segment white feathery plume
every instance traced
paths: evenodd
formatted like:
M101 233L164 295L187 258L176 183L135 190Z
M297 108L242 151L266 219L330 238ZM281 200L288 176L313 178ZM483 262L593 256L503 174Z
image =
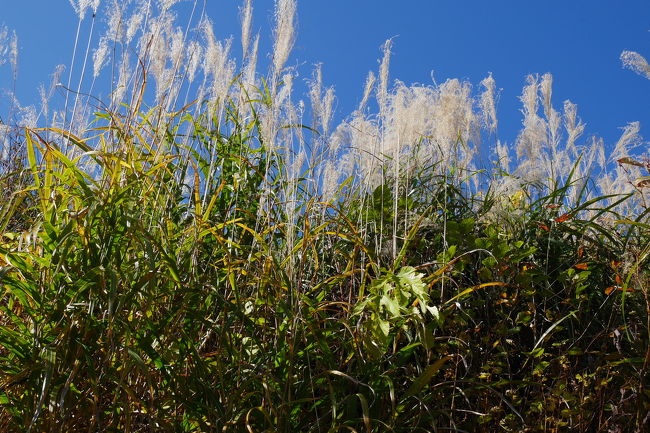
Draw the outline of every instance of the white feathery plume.
M644 174L639 166L617 163L614 170L597 177L596 181L602 194L619 194L640 193L635 187L636 180ZM619 159L629 156L629 151L642 143L642 138L639 134L640 126L639 122L631 122L623 128L623 132L615 147L609 158L609 163L616 163ZM637 200L627 200L614 208L614 211L624 214L630 214L638 211L637 204Z
M142 36L140 44L141 50L140 57L148 60L148 68L157 86L160 87L163 85L162 80L165 69L167 58L168 41L166 35L166 28L169 25L168 18L162 15L151 21L149 30Z
M377 90L377 99L380 106L380 114L384 116L384 110L387 102L386 100L388 96L388 87L389 71L392 43L392 39L388 39L383 46L383 56L379 70L379 86Z
M470 143L478 141L478 131L479 123L477 115L473 110L474 102L471 95L471 85L467 82L462 82L457 79L450 79L438 87L438 102L434 104L436 125L435 130L432 134L438 143L442 143L445 153L442 157L448 159L452 157L457 159L457 163L469 167L469 161L475 152ZM460 137L463 143L457 143Z
M330 126L332 117L334 98L334 91L332 87L323 90L322 79L322 68L319 63L314 70L314 77L309 83L309 95L312 111L312 127L317 130L320 130L320 135L314 138L314 144L312 148L312 158L318 156L333 159L338 148L331 145L336 146L337 142L329 140ZM316 159L312 159L312 166L316 163Z
M286 105L291 103L291 96L293 89L293 83L294 77L292 73L285 73L282 77L282 81L283 85L277 95L277 106L282 107Z
M107 37L102 37L100 40L99 46L96 48L93 54L93 77L96 78L98 77L102 69L105 65L110 51L109 42Z
M41 114L45 117L46 121L49 116L49 98L44 85L42 83L38 86L38 90L41 108L39 114L40 119Z
M252 4L252 0L244 0L244 7L240 9L241 17L241 33L242 55L242 59L245 59L248 54L248 49L250 41L251 26L252 22L253 11Z
M537 105L538 99L537 95L538 89L538 78L533 75L528 75L526 79L527 84L522 90L522 95L520 98L523 104L523 112L524 116L528 115L532 115L537 113Z
M322 103L322 111L321 116L322 130L324 137L327 137L330 131L330 127L333 113L333 108L335 97L334 87L327 87Z
M274 43L272 60L273 66L273 72L276 77L279 75L287 60L294 43L295 37L295 18L297 6L296 0L276 0L275 9Z
M550 73L546 73L542 77L540 88L542 103L547 126L548 144L552 153L551 164L557 157L557 150L560 140L560 134L561 118L558 112L552 107L552 86L553 78Z
M330 160L332 159L326 161L322 170L322 199L326 202L331 202L335 197L335 195L340 186L340 180L343 173L341 169L341 161L337 160Z
M349 136L350 145L354 153L356 162L359 172L359 176L363 185L372 190L381 183L381 174L378 168L382 162L380 156L380 133L378 124L368 119L361 115L357 115L352 118L347 129Z
M624 67L629 69L642 76L650 80L650 65L645 58L636 52L630 51L623 51L620 57Z
M338 151L344 144L349 143L350 136L349 125L348 123L342 123L337 126L333 132L329 137L328 143L331 154L336 154Z
M18 126L30 128L35 128L37 125L38 114L37 113L35 107L31 106L21 107L19 105Z
M334 89L331 87L327 88L323 94L322 75L322 67L319 63L314 72L314 79L309 82L309 96L312 108L314 128L320 127L323 137L327 137L329 133L333 107L334 97Z
M577 105L568 100L564 102L564 123L567 134L567 138L565 148L574 153L576 140L583 134L585 128L585 124L581 122L577 115Z
M8 61L9 61L15 74L17 68L18 48L18 39L15 31L9 32L9 29L5 26L0 26L0 66Z
M88 8L92 8L94 15L98 9L100 4L100 0L69 0L71 5L81 21L85 18L86 11Z
M174 77L174 72L172 68L163 68L156 77L155 100L157 105L164 105L165 109L169 110L169 104L174 100L175 94L171 94L176 86L176 93L178 90L177 86L171 85Z
M13 30L11 39L9 45L9 60L12 67L14 78L15 80L17 75L18 61L18 39L17 34Z
M126 26L125 39L125 43L128 44L131 42L138 31L141 27L144 20L148 13L148 4L140 4L135 12L129 16Z
M239 102L239 109L243 119L248 119L252 108L249 101L255 98L251 95L254 90L256 81L256 75L257 57L259 42L259 33L255 38L250 49L250 53L246 58L242 73L242 81L240 89Z
M176 70L180 69L186 52L188 52L187 48L185 44L185 37L183 32L180 28L176 28L173 32L171 36L171 41L169 49L169 59L172 67Z
M87 6L88 0L69 0L70 3L75 13L80 18L78 19L83 19L83 18L85 14L85 10Z
M114 90L113 91L111 97L111 104L113 108L117 107L120 103L125 102L129 102L125 100L125 99L131 74L130 63L130 57L128 51L123 54L119 68L118 80Z
M124 13L125 3L113 0L113 4L108 8L107 19L108 26L104 37L112 41L121 42L124 35Z
M364 111L368 101L371 93L374 87L376 80L375 74L371 71L370 71L366 80L362 99L357 109L360 113Z
M502 143L498 139L495 148L496 155L498 160L498 166L507 172L509 171L510 161L510 153L508 145L506 143Z
M189 83L193 82L203 54L203 49L201 45L198 41L192 40L187 44L188 61L186 66L186 70L187 76Z
M640 130L640 124L637 120L636 122L631 122L623 128L623 132L616 144L614 149L610 155L610 162L614 162L624 157L629 157L630 151L642 143L642 139L639 134Z
M64 65L57 65L57 66L51 76L51 83L48 90L46 90L45 86L41 84L39 87L39 94L41 105L41 109L39 113L39 119L42 114L45 118L45 121L48 122L49 112L49 101L53 94L56 88L56 85L59 83L61 75L65 69Z
M519 160L519 164L516 171L518 175L530 181L537 181L543 179L547 173L547 161L545 157L547 134L545 122L539 116L537 112L538 104L538 92L539 84L538 77L531 75L527 76L527 83L524 87L520 99L523 103L523 107L522 111L524 115L523 124L523 128L517 139L516 152Z
M203 62L202 67L205 76L213 76L217 75L227 62L231 41L227 41L226 44L216 40L211 20L206 17L204 17L199 25L201 31L206 42Z
M486 78L482 80L480 84L484 87L484 90L480 97L480 107L482 112L483 122L490 132L495 132L498 126L498 122L496 112L496 84L491 72Z
M0 66L6 62L6 58L9 51L8 34L8 28L5 26L0 26Z
M586 191L586 195L583 191L589 180L595 177L596 170L602 171L605 165L604 146L604 142L602 138L592 137L591 144L584 149L581 149L582 153L581 155L574 150L571 161L576 161L577 157L581 156L574 175L574 183L569 190L569 203L572 207L578 205L580 199L587 200L593 198L593 191ZM592 215L592 212L587 212L588 217Z
M167 11L173 6L181 0L160 0L158 1L159 7L163 13Z
M542 105L545 115L548 119L552 110L552 88L553 78L550 73L545 73L542 77L539 87L540 94Z
M313 120L313 127L317 129L320 125L322 109L322 69L321 64L317 64L313 73L314 78L308 83L309 93L309 99L311 104L311 108Z
M256 71L259 41L259 33L255 38L252 45L249 56L247 57L247 61L244 68L244 72L243 76L245 84L249 86L254 86L256 81Z

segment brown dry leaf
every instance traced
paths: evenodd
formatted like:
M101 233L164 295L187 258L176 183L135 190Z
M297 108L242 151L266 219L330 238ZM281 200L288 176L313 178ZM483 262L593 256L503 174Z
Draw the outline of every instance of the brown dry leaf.
M572 218L572 215L568 213L566 213L554 219L555 222L558 223L562 223Z
M646 165L641 162L637 161L632 158L628 157L624 157L624 158L619 159L616 161L620 164L625 164L642 167L646 167L644 166Z
M604 292L608 296L616 290L624 291L622 286L615 285L617 286L611 286L605 289ZM626 293L630 293L635 292L635 289L630 287L627 287L625 290Z
M608 296L618 288L618 286L610 286L604 290L605 295L607 295Z

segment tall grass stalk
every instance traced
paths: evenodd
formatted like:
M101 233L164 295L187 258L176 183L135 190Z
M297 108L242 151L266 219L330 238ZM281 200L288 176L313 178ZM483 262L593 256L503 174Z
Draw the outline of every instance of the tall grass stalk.
M650 224L647 193L650 165L645 156L630 152L643 144L638 123L629 124L608 160L600 140L580 142L585 128L571 102L554 108L551 75L530 76L522 93L524 125L513 149L497 140L495 79L488 75L478 93L466 82L454 79L426 86L389 81L392 40L383 44L379 71L369 73L358 109L334 126L335 91L323 83L324 67L317 66L308 85L309 108L295 101L297 69L286 67L295 38L296 1L277 0L269 71L257 72L258 38L251 35L253 2L244 0L241 11L242 57L230 58L231 40L219 41L203 11L195 22L196 0L185 28L177 26L172 12L176 1L115 3L115 23L98 41L112 48L93 57L93 81L83 79L90 51L87 47L71 111L68 102L41 125L4 126L0 171L0 431L308 431L644 431L649 422L648 365ZM85 12L100 2L72 2L80 19L66 89L74 88L72 77ZM644 64L637 54L623 54L625 65L644 75ZM103 88L112 90L102 104L83 95L88 89ZM90 121L78 121L93 109L97 111Z

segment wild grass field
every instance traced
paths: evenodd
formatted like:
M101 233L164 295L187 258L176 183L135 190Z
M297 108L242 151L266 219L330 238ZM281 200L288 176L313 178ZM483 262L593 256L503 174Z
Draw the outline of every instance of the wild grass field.
M409 85L388 79L392 42L387 40L378 72L370 72L359 107L336 126L333 119L334 90L324 84L318 67L309 83L309 107L296 99L293 87L296 70L286 65L295 38L296 0L277 0L269 71L257 71L259 36L252 35L253 4L244 0L241 11L241 47L217 39L197 0L188 23L175 22L174 0L126 2L72 1L81 23L103 5L110 13L98 47L90 49L80 33L73 57L84 59L85 87L110 89L107 99L97 99L62 69L53 82L67 91L64 107L49 107L47 88L40 107L13 106L16 123L0 125L3 150L0 165L0 431L15 432L496 432L644 432L650 427L649 350L650 304L650 162L638 123L629 123L615 147L606 153L602 140L583 137L585 127L570 101L558 109L552 99L552 75L530 76L522 93L523 127L512 148L493 139L496 126L495 79L489 76L477 86L454 78L437 85ZM10 68L16 45L10 31L0 31L0 54ZM639 54L623 52L623 64L650 78L650 67Z

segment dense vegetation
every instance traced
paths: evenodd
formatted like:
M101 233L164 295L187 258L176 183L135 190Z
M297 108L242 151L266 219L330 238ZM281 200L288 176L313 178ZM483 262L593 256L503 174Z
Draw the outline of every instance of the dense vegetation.
M478 141L474 120L438 112L442 125L395 150L387 145L360 160L340 153L353 128L377 127L383 144L390 139L398 103L410 94L429 94L428 107L448 107L450 94L468 101L464 84L453 80L437 88L396 86L392 93L386 86L388 43L379 75L377 117L365 116L363 107L333 135L328 129L331 92L322 89L319 73L312 84L313 122L308 128L292 117L290 75L283 75L282 26L293 21L292 1L279 1L273 67L267 79L234 72L223 88L200 86L197 98L176 108L182 83L165 94L162 82L183 74L159 74L154 105L145 105L147 76L156 74L156 60L137 62L127 96L112 100L85 123L11 129L11 149L0 170L0 431L207 431L290 432L568 431L591 432L643 431L650 425L649 350L650 228L647 195L649 162L641 157L618 153L608 181L630 188L607 192L590 176L589 152L572 144L578 135L574 107L565 106L568 134L565 156L571 163L533 181L501 165L480 170L471 164L472 140ZM527 120L541 120L532 104L540 97L552 133L553 107L543 97L550 78L530 79ZM531 125L525 123L521 146L538 146L537 154L560 151L531 141ZM81 98L72 111L93 108ZM532 157L523 155L518 164L527 170ZM243 14L245 31L251 4L246 2ZM423 159L420 149L439 148ZM162 66L180 67L171 56ZM338 164L351 167L333 175Z

